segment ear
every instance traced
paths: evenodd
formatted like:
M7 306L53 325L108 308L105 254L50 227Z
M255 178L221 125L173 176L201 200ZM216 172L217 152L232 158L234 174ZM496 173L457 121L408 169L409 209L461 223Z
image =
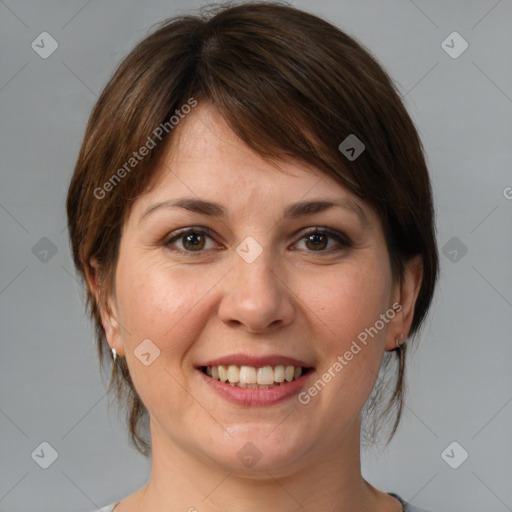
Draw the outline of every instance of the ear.
M98 306L106 339L111 349L115 347L116 353L120 356L125 356L124 348L124 344L121 337L120 325L117 319L117 310L114 298L110 294L105 288L104 284L101 281L101 277L100 266L96 258L91 258L90 264L86 269L86 279L89 287L94 296Z
M389 351L397 348L396 339L401 344L408 337L414 315L414 309L423 278L423 263L421 255L417 255L405 263L404 268L404 274L402 282L396 284L394 292L395 299L392 306L396 313L395 317L389 322L385 348Z

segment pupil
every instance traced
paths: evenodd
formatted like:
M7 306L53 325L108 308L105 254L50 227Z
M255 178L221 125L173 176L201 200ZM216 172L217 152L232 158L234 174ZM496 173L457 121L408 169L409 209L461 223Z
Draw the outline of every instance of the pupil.
M185 246L190 245L197 248L197 247L202 248L201 240L199 239L203 236L199 234L190 234L184 237L186 238Z
M308 241L312 242L313 246L317 248L325 248L325 241L326 239L325 235L321 234L313 234L308 236ZM323 244L320 239L321 238L323 238Z

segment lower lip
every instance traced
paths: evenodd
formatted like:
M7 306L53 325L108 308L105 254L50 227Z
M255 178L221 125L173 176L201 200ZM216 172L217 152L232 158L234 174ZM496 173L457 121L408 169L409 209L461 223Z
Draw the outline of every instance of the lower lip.
M271 389L240 388L212 378L207 375L199 369L197 369L207 384L216 392L225 399L238 405L251 406L269 406L281 402L298 394L307 384L315 371L309 371L296 380L284 383Z

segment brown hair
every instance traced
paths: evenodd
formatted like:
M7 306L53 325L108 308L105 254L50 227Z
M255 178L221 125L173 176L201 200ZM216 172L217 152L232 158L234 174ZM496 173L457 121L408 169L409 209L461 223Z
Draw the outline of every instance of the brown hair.
M211 103L242 141L265 158L284 159L291 156L313 166L333 178L367 203L380 217L386 238L394 279L402 279L404 262L418 254L423 258L423 279L415 307L410 335L416 334L430 307L438 274L438 261L431 187L419 136L389 77L367 50L346 34L326 21L290 6L269 2L260 2L203 10L200 14L172 18L161 23L154 32L140 42L122 62L104 89L90 117L69 189L67 201L68 224L75 266L86 284L87 301L96 329L100 368L104 365L104 349L108 348L100 316L100 305L86 280L91 272L91 258L96 258L100 266L101 291L106 296L114 290L114 274L123 224L135 199L146 191L156 177L163 150L175 133L169 119L192 101ZM141 419L147 419L147 411L133 385L125 359L121 357L114 366L108 392L115 386L118 402L126 405L131 441L140 453L148 456L151 446L141 433ZM396 354L396 381L381 419L396 407L397 413L388 443L393 436L400 420L404 395L406 343L400 350L385 354L384 365ZM350 133L355 135L367 148L357 159L350 160L337 148ZM144 158L126 165L135 153L151 140L155 143ZM155 140L156 127L160 128L162 142ZM376 417L370 438L375 434L379 422ZM380 383L374 400L385 385ZM375 399L367 410L375 407Z

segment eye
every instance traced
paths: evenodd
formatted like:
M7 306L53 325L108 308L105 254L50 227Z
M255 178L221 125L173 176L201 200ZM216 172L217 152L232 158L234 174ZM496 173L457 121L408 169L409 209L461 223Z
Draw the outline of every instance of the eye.
M300 242L304 242L304 244L309 252L334 252L351 246L350 240L343 234L339 232L325 228L315 228L302 235ZM333 240L336 242L333 247L329 245L329 239ZM338 247L335 246L337 242Z
M165 246L172 250L183 253L201 252L205 249L209 249L213 248L211 245L207 247L207 240L213 241L210 235L211 231L207 228L195 229L197 228L187 228L177 233L165 242ZM176 246L181 244L181 248Z
M192 255L192 253L200 253L206 250L215 248L213 237L213 232L207 228L186 228L174 234L164 244L167 248L173 251L188 255ZM344 250L352 245L348 237L342 233L326 228L313 228L302 235L301 239L295 244L304 243L308 252L330 253Z

